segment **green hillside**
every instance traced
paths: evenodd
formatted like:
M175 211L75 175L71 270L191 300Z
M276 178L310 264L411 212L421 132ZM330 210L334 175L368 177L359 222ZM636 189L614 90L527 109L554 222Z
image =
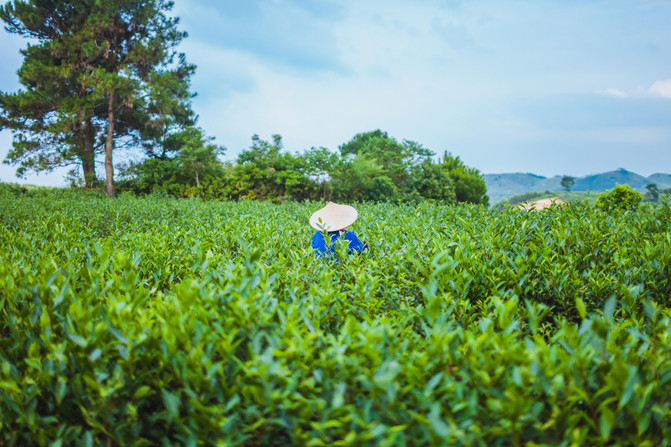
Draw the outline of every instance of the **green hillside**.
M545 177L529 173L504 173L502 174L485 174L484 176L490 203L495 204L504 199L530 192L539 191L562 192L561 181L562 176ZM624 169L617 170L575 178L575 183L571 188L571 192L597 192L611 189L618 185L626 184L642 193L646 193L646 186L651 183L655 183L661 189L671 187L671 175L659 173L646 177ZM589 193L586 197L593 197Z
M652 183L656 183L659 189L666 188L671 188L671 174L656 173L648 177L648 180Z
M624 169L618 169L618 170L577 178L575 185L571 188L576 191L602 191L611 189L617 186L626 184L639 191L644 192L647 184L652 183L648 178Z
M529 173L506 173L504 174L485 174L484 176L487 189L487 193L490 198L490 203L494 204L505 198L531 191L557 190L561 188L560 183L562 177L556 177L548 178Z

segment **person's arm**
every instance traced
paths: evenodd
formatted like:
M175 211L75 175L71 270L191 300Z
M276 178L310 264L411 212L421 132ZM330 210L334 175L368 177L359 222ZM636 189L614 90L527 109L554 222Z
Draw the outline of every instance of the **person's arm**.
M322 232L316 231L312 238L311 247L314 249L317 256L321 257L327 254L327 250L326 243L324 236Z
M356 235L356 234L350 231L346 231L344 237L349 243L349 251L350 253L354 252L361 253L368 248L368 244L360 240Z

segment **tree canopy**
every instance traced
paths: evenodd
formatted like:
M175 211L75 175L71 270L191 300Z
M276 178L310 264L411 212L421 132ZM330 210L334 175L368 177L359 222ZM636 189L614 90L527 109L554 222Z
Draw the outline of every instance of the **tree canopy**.
M456 199L459 202L489 205L489 199L486 193L486 186L484 178L478 169L467 167L458 156L453 156L446 151L440 163L441 168L448 173L454 184Z
M571 176L563 176L560 183L562 187L566 192L570 192L571 187L575 184L575 178Z
M19 0L0 6L0 19L5 22L7 31L35 40L20 52L25 57L19 72L19 81L24 88L14 93L0 93L0 128L13 129L14 142L5 162L19 165L17 173L48 170L75 163L82 165L86 185L90 187L95 183L95 155L105 153L106 188L108 196L114 196L114 176L113 153L117 141L124 140L143 145L149 154L166 157L177 149L172 137L183 128L195 124L194 114L190 107L189 78L195 69L174 47L187 35L177 30L178 19L165 15L174 5L168 0L78 0L60 1Z

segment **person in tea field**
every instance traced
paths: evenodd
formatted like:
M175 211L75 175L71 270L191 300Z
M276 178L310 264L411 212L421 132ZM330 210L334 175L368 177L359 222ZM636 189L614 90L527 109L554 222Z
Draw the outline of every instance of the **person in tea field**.
M358 217L358 213L354 207L329 202L325 207L312 214L309 221L311 226L317 230L314 234L311 241L311 247L315 250L315 254L321 258L331 259L337 256L335 252L335 243L339 240L345 240L348 244L348 253L361 253L368 248L368 244L360 240L353 231L347 231L347 228L355 222Z

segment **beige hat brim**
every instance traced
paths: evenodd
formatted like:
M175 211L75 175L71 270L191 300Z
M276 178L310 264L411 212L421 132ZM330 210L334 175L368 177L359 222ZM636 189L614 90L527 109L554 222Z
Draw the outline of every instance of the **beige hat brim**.
M329 202L325 207L312 214L309 221L311 226L315 229L320 231L324 230L331 231L336 231L347 227L355 222L358 217L358 213L355 208L347 205L341 205L331 202Z

